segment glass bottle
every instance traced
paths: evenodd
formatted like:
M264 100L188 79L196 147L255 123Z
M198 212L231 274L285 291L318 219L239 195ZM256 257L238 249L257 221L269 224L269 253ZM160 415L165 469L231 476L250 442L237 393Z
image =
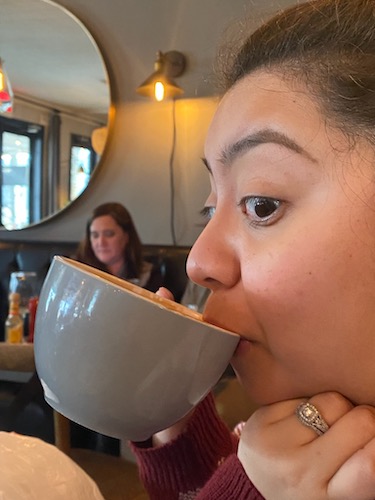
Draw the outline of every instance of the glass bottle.
M28 342L33 342L34 340L34 330L35 324L36 314L38 303L38 297L34 297L30 298L29 303L29 317L28 330L29 328L28 337Z
M23 341L24 320L20 314L20 295L17 293L11 293L9 297L10 304L9 305L9 313L5 323L5 336L6 342L11 343L22 343Z
M9 292L12 293L14 292L19 294L19 301L20 312L22 316L25 316L28 311L29 299L36 295L35 290L36 283L37 277L37 272L32 272L19 271L17 272L12 272L10 277L9 288Z

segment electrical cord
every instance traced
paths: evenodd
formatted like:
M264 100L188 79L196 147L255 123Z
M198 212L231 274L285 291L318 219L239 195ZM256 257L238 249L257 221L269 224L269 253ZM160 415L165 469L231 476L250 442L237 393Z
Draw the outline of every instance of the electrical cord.
M169 162L170 184L170 227L173 245L176 246L177 242L175 231L175 183L174 162L176 143L176 113L175 98L173 98L172 105L172 144Z

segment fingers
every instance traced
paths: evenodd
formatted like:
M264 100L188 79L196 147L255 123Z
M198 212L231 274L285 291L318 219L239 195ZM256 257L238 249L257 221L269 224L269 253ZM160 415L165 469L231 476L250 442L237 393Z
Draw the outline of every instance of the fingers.
M271 443L276 439L281 446L287 448L304 445L316 440L319 435L312 429L302 424L298 419L296 412L298 405L302 402L307 401L315 406L326 422L330 427L334 424L353 408L352 403L338 393L330 392L317 395L309 399L296 399L274 404L257 410L251 418L251 425L245 427L244 432L249 432L249 439L257 440L258 437L267 442Z
M339 394L334 392L327 392L315 396L309 399L308 403L312 404L318 411L321 416L330 428L345 415L353 409L353 404L348 400ZM304 444L314 441L318 436L317 432L312 428L306 425L302 424L304 438L302 439ZM290 418L296 417L299 423L301 423L296 414L297 407L294 413Z
M328 444L337 448L337 453L327 454L322 465L335 472L328 480L327 490L330 498L343 500L350 499L371 500L375 499L375 408L368 406L359 406L354 408L335 423L324 437Z
M174 297L172 293L168 289L164 287L160 287L156 293L156 295L158 295L162 297L170 300L174 300Z
M335 392L328 392L314 396L307 401L314 405L318 409L329 426L331 426L336 422L343 416L353 409L354 405L350 401L339 394Z
M326 494L326 498L338 500L374 500L375 496L375 408L363 405L355 407L351 402L334 392L316 395L308 400L315 406L330 428L320 437L313 429L301 424L294 412L287 416L282 423L283 427L276 428L276 423L270 425L270 429L275 428L274 439L277 434L281 445L280 434L285 436L282 445L287 449L300 445L305 452L303 460L308 464L314 477L320 479L316 482L321 484L322 495ZM291 410L292 401L288 408L284 407L284 411ZM306 478L310 471L303 472Z
M360 500L373 500L375 497L375 439L371 439L362 449L360 449L347 460L329 482L327 491L330 499L351 500L359 498L359 491L358 485L360 485Z
M373 500L375 496L375 408L363 406L355 407L346 399L335 393L325 393L309 398L309 403L313 404L330 428L320 437L313 429L301 423L296 414L296 409L301 402L306 400L298 399L274 404L256 411L246 424L242 432L238 450L238 456L247 474L264 497L271 500L278 500L314 498L328 500ZM268 470L272 470L271 477Z
M331 425L343 415L353 408L353 404L338 393L334 392L327 392L313 396L309 399L305 398L296 399L285 401L260 408L259 413L266 424L275 423L289 417L295 416L296 409L301 402L308 402L314 405L322 414L327 423Z

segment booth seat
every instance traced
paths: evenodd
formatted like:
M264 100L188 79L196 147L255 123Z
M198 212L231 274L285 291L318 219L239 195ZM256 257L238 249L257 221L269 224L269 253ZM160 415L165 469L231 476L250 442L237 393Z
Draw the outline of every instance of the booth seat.
M78 242L23 242L19 241L11 242L0 242L0 341L4 339L4 326L8 310L8 293L10 274L15 271L33 271L37 273L38 287L41 287L54 255L60 255L68 257L74 256ZM166 245L143 245L144 258L160 268L165 286L171 290L176 300L180 301L187 283L187 278L185 267L187 257L190 248L183 246L178 247Z

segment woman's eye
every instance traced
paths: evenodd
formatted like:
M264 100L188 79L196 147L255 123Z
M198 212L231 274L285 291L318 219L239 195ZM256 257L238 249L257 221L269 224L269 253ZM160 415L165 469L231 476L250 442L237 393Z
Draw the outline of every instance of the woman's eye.
M208 207L204 207L200 212L200 214L206 222L210 221L212 218L215 212L215 207L211 207L207 206Z
M273 221L276 214L279 210L282 204L282 201L273 198L256 196L250 196L242 199L240 203L244 214L246 214L250 218L252 222L257 223L262 223Z

